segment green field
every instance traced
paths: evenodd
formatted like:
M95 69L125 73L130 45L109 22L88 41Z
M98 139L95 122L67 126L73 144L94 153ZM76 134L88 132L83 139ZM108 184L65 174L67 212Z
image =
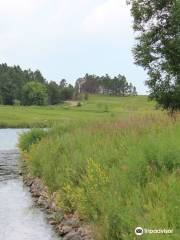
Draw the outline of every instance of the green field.
M82 102L82 106L80 107L71 106L70 104L64 104L53 106L40 106L42 107L34 106L29 107L21 106L0 106L0 128L7 127L45 127L52 126L53 124L70 122L75 121L83 120L84 121L91 121L108 119L115 118L132 114L136 113L139 114L146 114L147 112L156 113L155 108L155 103L148 100L146 96L128 97L114 97L94 96L90 96L88 101Z
M113 97L91 96L81 107L71 107L66 105L49 108L16 108L16 114L23 117L23 111L29 110L31 119L36 116L40 124L48 115L51 121L60 122L47 131L33 129L32 131L21 136L19 145L24 154L30 175L40 177L48 187L50 193L56 192L56 203L67 212L76 212L92 229L95 240L124 240L137 239L134 233L135 227L140 226L144 228L155 229L160 228L173 229L173 235L157 235L146 234L141 238L146 240L157 239L170 239L179 240L178 228L180 224L179 219L179 198L178 194L180 187L179 175L180 139L180 119L178 115L172 119L166 113L155 109L155 103L147 101L144 96L119 98Z

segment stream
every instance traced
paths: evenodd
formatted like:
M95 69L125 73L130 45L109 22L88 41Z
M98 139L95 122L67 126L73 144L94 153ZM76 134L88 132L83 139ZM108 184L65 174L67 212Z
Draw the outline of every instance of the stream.
M22 177L18 176L18 166L20 162L18 149L16 147L18 139L18 135L25 130L21 129L0 129L0 240L57 240L59 239L56 235L51 226L47 223L45 214L39 209L34 206L33 201L27 187L23 185Z

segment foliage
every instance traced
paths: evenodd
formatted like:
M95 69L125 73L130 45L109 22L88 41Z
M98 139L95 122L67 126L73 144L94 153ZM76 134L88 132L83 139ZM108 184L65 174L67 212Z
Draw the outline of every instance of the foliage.
M39 82L32 81L25 84L22 89L22 104L25 105L47 105L48 95L46 86Z
M73 98L74 90L73 86L70 84L68 86L64 87L60 87L60 91L61 99L64 100L71 100Z
M56 104L60 103L61 100L60 91L59 87L57 83L53 81L51 81L48 85L48 103L53 105Z
M37 92L35 94L35 89L32 87L33 91L32 95L36 95L36 97L29 96L30 92L28 93L28 99L26 99L26 94L25 89L27 92L27 85L30 91L30 85L37 86L39 90L41 84L43 89L47 88L49 90L47 91L48 97L48 104L52 105L57 104L64 100L72 99L74 89L71 85L67 85L67 83L65 79L62 80L59 85L53 81L47 82L38 69L34 72L30 70L22 70L19 66L15 66L11 67L6 64L0 64L0 104L9 105L13 105L15 101L19 101L19 103L27 105L33 104L36 105L43 105L47 100L41 102L38 96L37 98ZM44 93L45 98L45 90ZM34 100L37 99L37 103L36 100Z
M147 84L150 89L150 97L155 99L162 107L171 111L171 112L180 110L180 23L180 0L174 0L161 1L153 0L152 1L146 0L128 0L132 7L131 11L134 18L134 28L137 33L137 43L134 49L134 54L136 63L142 66L147 70L149 77Z
M45 83L45 80L39 71L32 72L31 70L24 70L24 71L18 66L9 67L7 64L1 64L0 67L0 94L2 98L2 103L4 104L8 104L12 105L15 99L21 101L22 99L22 89L25 84L30 81L34 81L39 82L43 84Z

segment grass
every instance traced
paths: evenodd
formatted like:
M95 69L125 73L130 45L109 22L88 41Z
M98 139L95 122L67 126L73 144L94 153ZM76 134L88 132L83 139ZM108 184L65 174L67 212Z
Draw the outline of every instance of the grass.
M29 107L19 106L0 106L0 128L7 128L9 127L14 128L19 128L42 127L48 127L59 123L63 124L69 122L80 121L93 121L100 120L117 118L122 116L136 113L139 114L145 114L148 112L155 112L155 103L148 101L146 96L130 97L110 97L94 95L95 96L90 96L88 101L83 101L81 107L73 107L67 104L63 104L55 106L49 106L41 107L33 106Z
M179 219L179 195L180 183L179 179L180 135L180 124L179 117L174 121L165 114L154 110L154 103L146 101L146 97L124 98L117 98L93 96L80 108L68 108L67 113L71 114L72 119L77 121L67 121L50 129L44 137L40 139L32 132L24 134L20 140L20 148L26 150L26 162L31 175L40 177L48 187L50 192L57 192L57 204L68 212L75 211L83 219L89 223L92 227L96 240L121 240L138 239L134 233L135 227L140 226L145 228L154 229L158 228L173 229L174 233L170 235L143 234L142 240L161 239L179 240L178 228L180 224Z

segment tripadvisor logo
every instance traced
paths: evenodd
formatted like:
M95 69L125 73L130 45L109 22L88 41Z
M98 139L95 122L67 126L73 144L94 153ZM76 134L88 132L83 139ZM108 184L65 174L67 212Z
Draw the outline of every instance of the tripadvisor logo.
M136 227L135 232L135 234L141 236L139 235L143 235L144 231L143 232L143 228L139 227Z
M144 234L171 234L173 233L173 229L163 229L165 228L159 229L150 229L144 228L144 229L141 227L136 227L135 230L135 234L139 236L143 235Z

